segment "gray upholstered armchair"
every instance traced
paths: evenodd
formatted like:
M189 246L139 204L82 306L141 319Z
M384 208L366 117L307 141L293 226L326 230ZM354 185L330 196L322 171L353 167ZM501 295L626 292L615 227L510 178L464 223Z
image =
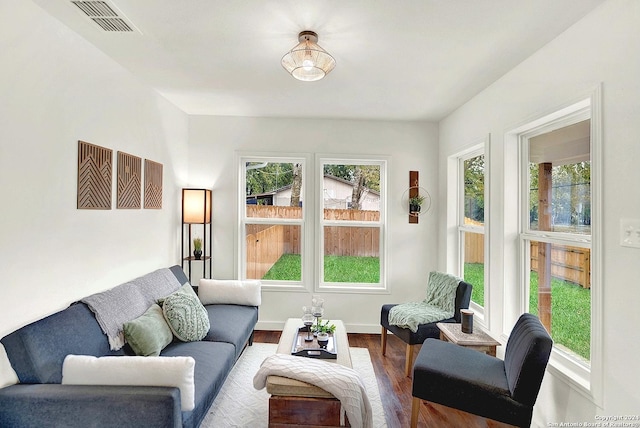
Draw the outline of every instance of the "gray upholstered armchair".
M472 285L464 281L460 281L456 290L453 317L429 323L419 325L418 330L414 332L407 328L403 328L389 323L389 311L397 304L386 304L382 306L381 313L381 341L382 355L386 354L387 330L391 332L406 344L405 371L405 376L410 376L413 363L415 346L420 345L428 338L439 338L440 332L436 325L439 322L461 323L461 318L460 309L468 309L472 290Z
M522 314L516 323L507 342L504 360L447 342L430 339L426 340L416 359L413 371L412 408L411 427L417 427L421 399L505 423L522 427L530 427L533 410L552 348L552 339L536 316L529 314Z

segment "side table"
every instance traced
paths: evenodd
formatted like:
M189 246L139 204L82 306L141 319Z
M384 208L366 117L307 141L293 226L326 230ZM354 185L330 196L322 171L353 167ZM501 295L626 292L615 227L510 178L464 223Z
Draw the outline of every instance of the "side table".
M461 323L438 323L436 324L440 331L440 340L452 342L452 343L479 351L495 357L496 355L496 347L501 345L501 343L497 341L486 332L477 326L474 327L473 333L463 333L461 330Z

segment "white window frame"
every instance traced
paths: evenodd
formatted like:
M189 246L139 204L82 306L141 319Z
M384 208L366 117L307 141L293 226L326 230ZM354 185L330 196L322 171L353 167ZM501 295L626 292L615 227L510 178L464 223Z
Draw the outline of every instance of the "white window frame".
M387 185L390 160L389 156L378 156L320 154L316 156L316 222L316 278L314 290L318 292L340 292L373 294L378 293L388 293L387 270L386 263L387 259ZM380 165L380 218L378 222L343 221L324 220L324 211L323 188L324 178L323 167L325 163L353 165ZM340 283L324 281L324 226L347 226L378 227L380 235L380 282L376 284L370 283Z
M246 279L246 224L277 224L296 225L300 226L302 239L301 250L301 281L284 281L262 280L262 286L264 290L285 291L309 291L309 284L314 275L312 263L308 263L313 258L313 204L314 198L311 184L313 174L311 170L312 163L310 154L291 154L283 155L271 153L237 153L236 162L238 169L238 216L237 240L238 246L237 261L237 278ZM302 218L298 219L255 218L246 216L246 162L302 163L303 172L303 190L304 198L302 206Z
M602 139L601 88L597 87L585 98L580 99L515 129L505 134L505 165L510 164L510 160L518 159L517 168L505 170L505 184L517 178L517 188L505 187L505 217L517 211L517 224L505 222L505 236L518 236L515 245L505 240L505 254L516 254L510 261L505 258L505 282L516 284L514 289L506 290L505 301L519 302L511 307L505 303L504 326L512 325L520 314L528 311L529 252L526 246L530 240L582 246L591 246L591 345L589 365L558 347L553 347L548 366L549 370L597 405L602 406L603 358L602 221ZM528 148L526 141L534 135L574 123L590 117L591 126L591 237L568 234L529 230ZM515 204L506 203L509 198L516 200ZM504 338L508 337L509 331L503 331Z
M473 310L478 323L488 328L491 289L489 285L490 271L490 247L489 242L490 232L490 216L487 209L490 203L490 185L489 181L490 161L490 143L491 135L487 134L484 138L479 138L462 150L448 157L447 168L447 224L448 231L447 236L447 271L462 277L464 273L464 232L483 233L485 237L484 244L484 256L485 260L484 273L484 306L479 305L471 300L469 308ZM485 214L483 228L464 224L464 161L479 155L484 155L485 166L484 173L485 178L484 189Z
M470 300L470 308L482 319L486 318L485 309L489 300L488 273L489 264L488 261L488 240L485 231L487 216L487 191L488 187L487 172L487 158L485 154L485 145L484 142L479 145L475 146L472 150L458 156L458 183L457 187L458 193L458 226L459 253L458 256L458 274L461 278L464 274L465 254L465 233L474 233L484 235L484 301L482 306ZM484 179L485 197L484 208L485 206L485 222L483 226L465 224L465 191L464 168L464 162L478 156L483 156L485 161Z

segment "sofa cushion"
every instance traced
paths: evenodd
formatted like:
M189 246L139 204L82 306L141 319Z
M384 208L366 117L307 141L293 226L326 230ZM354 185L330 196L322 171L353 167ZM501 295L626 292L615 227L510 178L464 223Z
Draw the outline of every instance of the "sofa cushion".
M211 328L204 339L205 341L226 342L234 345L236 358L240 355L245 345L251 336L258 318L258 308L253 306L227 305L218 304L216 305L206 305L205 308L209 316Z
M175 292L163 299L162 308L164 316L173 334L180 340L185 342L202 340L206 335L210 328L210 322L206 311L193 290L190 284L187 283Z
M260 306L261 302L261 281L257 280L228 280L206 279L201 279L199 283L198 296L204 305L211 304L229 304L253 306Z
M159 305L153 304L143 315L129 322L125 323L123 329L126 340L136 355L143 356L158 356L161 350L173 341L173 334L164 317L162 309Z
M194 410L194 374L195 360L187 356L165 357L121 356L113 357L97 357L81 355L69 355L64 359L62 383L69 385L119 385L142 386L158 386L179 387L181 396L181 407L183 411Z
M125 355L123 350L111 351L107 337L101 329L90 309L84 303L75 303L66 309L30 324L4 337L1 341L4 346L12 366L16 372L21 383L61 383L63 359L69 354L78 354L98 356L113 355Z
M189 412L183 412L183 427L189 427L198 426L206 414L222 386L227 376L233 367L235 360L234 346L228 343L203 341L193 342L181 342L175 341L162 351L161 356L190 356L196 361L194 374L195 384L195 408Z
M173 274L181 285L183 285L189 281L187 277L184 272L183 267L179 265L174 265L169 268L169 269Z
M177 279L174 272L165 268L156 270L110 289L85 297L81 301L87 304L94 313L97 321L109 339L111 349L118 350L124 346L125 340L122 328L124 324L142 315L156 301L178 290L182 284Z
M19 381L14 369L12 368L3 345L0 343L0 389L12 385L17 384Z
M79 428L98 427L132 428L136 427L171 428L183 428L179 389L174 387L121 386L38 384L21 384L0 389L0 425L4 428L41 428L50 427Z

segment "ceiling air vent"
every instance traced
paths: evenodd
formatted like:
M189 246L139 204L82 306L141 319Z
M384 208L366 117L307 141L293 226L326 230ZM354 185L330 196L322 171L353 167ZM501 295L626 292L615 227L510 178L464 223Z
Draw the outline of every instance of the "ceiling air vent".
M70 1L76 6L88 17L96 24L105 31L110 32L131 32L135 31L134 26L126 21L123 17L119 15L116 8L105 1Z

